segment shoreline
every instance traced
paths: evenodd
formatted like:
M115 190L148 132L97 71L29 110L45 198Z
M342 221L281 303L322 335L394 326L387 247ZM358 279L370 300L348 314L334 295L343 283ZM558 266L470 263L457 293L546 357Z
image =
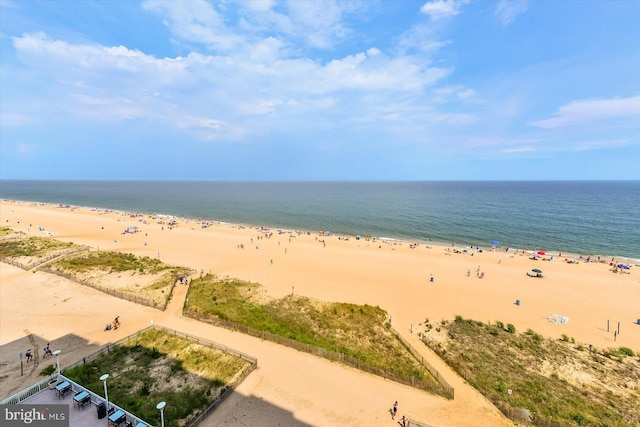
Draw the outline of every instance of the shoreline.
M507 247L500 245L487 247L465 243L435 241L430 239L426 240L415 238L405 238L401 236L376 236L360 235L363 240L371 239L375 241L380 241L386 244L403 244L432 246L442 248L455 248L468 250L478 248L484 251L503 252L507 249L509 254L517 254L535 255L538 251L542 251L551 256L585 262L588 257L592 262L610 262L621 263L633 266L640 267L640 257L636 258L610 254L582 253L559 251L549 251L544 248L525 248ZM286 233L291 233L313 235L320 235L321 230L303 230L267 225L263 225L225 221L217 219L195 218L174 215L157 212L129 211L111 208L76 205L12 199L0 199L2 203L24 204L30 206L39 206L64 209L79 209L93 211L103 214L113 213L122 216L128 216L134 218L140 216L152 218L156 217L178 219L188 224L196 222L204 222L248 229L256 229L277 230ZM331 232L324 237L335 236L350 239L356 239L358 234L337 233Z
M269 298L278 299L293 294L323 302L338 302L381 307L388 315L396 331L421 352L455 389L455 399L450 401L281 346L235 332L227 331L181 316L188 286L175 286L168 310L162 311L130 302L41 271L25 271L1 262L0 267L0 373L18 382L37 377L40 367L21 378L17 354L31 348L41 349L50 341L53 348L62 348L61 367L75 362L98 347L148 326L149 322L215 341L258 358L260 366L239 388L232 401L224 402L205 424L212 427L244 416L248 425L259 425L265 414L263 405L256 409L255 402L271 402L273 426L283 419L300 421L296 424L283 422L279 425L397 425L386 411L391 402L399 400L403 414L432 425L512 425L482 396L468 385L419 341L419 334L425 332L425 318L434 323L457 316L484 322L513 324L519 334L530 329L554 341L565 335L578 342L602 348L626 347L640 351L640 327L637 323L640 285L637 266L628 274L613 273L608 265L597 263L532 260L525 255L495 251L455 253L450 246L414 245L407 241L357 240L336 235L320 237L316 233L288 231L280 234L274 229L212 221L204 229L200 220L179 218L177 227L169 229L146 214L84 207L57 208L55 204L20 202L11 203L0 200L0 215L3 225L31 236L43 236L52 231L55 239L95 248L157 258L167 264L257 283ZM118 314L123 325L115 331L104 332L104 324ZM526 276L534 268L545 271L542 279ZM606 329L609 322L621 328L618 336ZM570 321L560 324L553 321L553 314L564 316ZM134 223L141 230L136 233L122 233ZM6 380L0 388L11 394Z

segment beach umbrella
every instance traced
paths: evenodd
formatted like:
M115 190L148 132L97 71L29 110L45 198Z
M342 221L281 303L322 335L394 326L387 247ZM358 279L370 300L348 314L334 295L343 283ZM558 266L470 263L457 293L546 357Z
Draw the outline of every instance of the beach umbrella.
M541 274L542 272L542 270L538 269L532 269L531 271L535 273Z
M619 264L618 267L624 269L630 269L630 267L626 265L622 264Z
M499 243L499 241L495 240L494 239L491 243L492 245L497 246Z
M537 254L539 255L543 255L544 257L545 253L544 251L538 251Z

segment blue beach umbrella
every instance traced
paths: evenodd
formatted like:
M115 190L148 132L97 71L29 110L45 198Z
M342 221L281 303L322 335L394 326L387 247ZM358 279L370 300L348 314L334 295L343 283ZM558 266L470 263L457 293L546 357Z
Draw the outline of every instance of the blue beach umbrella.
M494 244L494 246L499 244L499 241L495 240L494 239L491 243L493 246Z

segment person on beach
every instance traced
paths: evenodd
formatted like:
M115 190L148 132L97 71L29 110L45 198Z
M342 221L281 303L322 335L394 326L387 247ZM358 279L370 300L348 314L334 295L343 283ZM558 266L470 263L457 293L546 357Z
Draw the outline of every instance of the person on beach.
M466 276L469 277L470 277L471 271L470 273L470 269L468 269Z
M26 356L27 362L31 361L33 359L32 350L33 349L28 349L25 354Z
M398 424L403 427L406 427L406 421L407 421L404 415L403 415L401 419L399 420Z
M395 419L395 416L397 413L398 402L396 400L391 410L392 415L392 419Z
M53 355L50 349L50 345L48 342L47 344L44 348L44 352L43 359L48 355Z

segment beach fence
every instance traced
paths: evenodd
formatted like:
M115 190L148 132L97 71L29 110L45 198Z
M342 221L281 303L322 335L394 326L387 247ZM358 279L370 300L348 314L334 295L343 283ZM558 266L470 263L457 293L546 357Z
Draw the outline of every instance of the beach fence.
M38 267L42 265L50 262L56 259L84 252L89 252L91 248L85 247L77 249L69 249L61 251L58 251L41 258L38 258L27 264L22 263L14 259L8 258L4 258L0 260L1 261L10 264L27 271Z
M412 346L407 340L403 338L397 330L390 325L390 329L395 336L406 346L411 353L436 379L442 386L445 390L448 396L453 399L455 394L454 389L442 376L437 369L432 366L428 361L426 361L419 351Z
M494 404L505 416L512 420L528 425L532 425L540 427L573 427L575 424L566 423L546 417L541 415L531 414L530 411L524 408L514 408L503 402L499 402Z
M146 298L140 297L136 295L120 291L99 285L76 277L67 273L45 267L39 267L37 271L41 271L59 276L84 286L88 286L107 294L123 299L139 304L159 309L163 311L165 310L178 280L180 274L177 274L173 281L169 291L165 297L163 302L159 302Z
M262 330L258 330L242 325L222 319L211 316L201 314L191 310L183 309L183 315L209 324L256 337L265 340L273 342L307 353L333 361L338 362L381 377L396 382L433 393L453 398L453 388L448 385L445 387L439 379L437 384L431 380L427 380L413 376L400 374L388 371L378 366L348 355L297 341L296 340L284 337ZM431 373L436 372L436 379L443 377L432 367L428 366L427 368Z
M126 345L148 330L160 330L186 339L208 347L215 348L225 353L241 358L249 363L241 373L235 377L233 381L223 387L219 394L208 407L204 410L190 423L188 427L196 427L222 403L248 376L252 372L257 368L258 363L258 359L247 354L215 342L167 328L152 325L106 346L63 369L68 369L89 363L102 355L111 351L115 346Z
M412 419L408 419L406 425L408 427L434 427L432 425L417 421Z

